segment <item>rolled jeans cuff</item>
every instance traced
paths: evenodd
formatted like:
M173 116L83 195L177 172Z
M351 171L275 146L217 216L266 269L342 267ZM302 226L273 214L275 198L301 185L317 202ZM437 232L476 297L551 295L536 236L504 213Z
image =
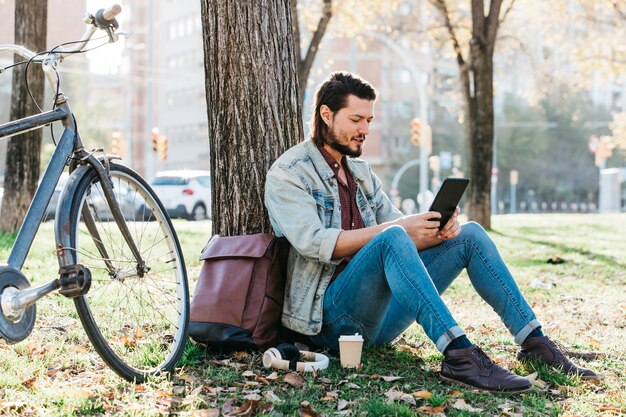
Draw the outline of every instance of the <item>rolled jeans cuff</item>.
M541 326L540 322L538 320L534 319L523 327L515 336L515 340L514 338L516 344L521 345L525 340L530 333L535 329Z
M449 329L441 336L439 338L435 343L438 350L443 353L449 344L455 339L466 334L459 326L454 326Z

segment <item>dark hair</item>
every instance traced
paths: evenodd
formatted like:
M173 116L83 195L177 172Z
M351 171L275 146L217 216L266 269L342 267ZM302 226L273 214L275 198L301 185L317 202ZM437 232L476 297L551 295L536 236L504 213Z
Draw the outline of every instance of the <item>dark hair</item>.
M347 72L333 72L318 88L316 93L311 128L311 136L317 145L322 146L327 133L328 127L320 115L320 109L322 105L327 105L333 114L346 107L348 95L353 95L359 98L374 101L376 98L376 91L369 83L361 78L357 75Z

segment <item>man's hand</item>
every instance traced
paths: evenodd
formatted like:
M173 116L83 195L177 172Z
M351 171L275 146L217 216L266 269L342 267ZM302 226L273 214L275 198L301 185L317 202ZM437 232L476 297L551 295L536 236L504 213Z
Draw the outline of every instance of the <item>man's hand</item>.
M436 235L438 239L443 240L450 240L458 236L461 232L461 226L458 221L458 216L460 212L459 206L455 211L445 226Z
M403 227L409 236L419 248L421 242L428 238L435 238L438 232L439 220L442 214L432 211L405 216L393 222Z

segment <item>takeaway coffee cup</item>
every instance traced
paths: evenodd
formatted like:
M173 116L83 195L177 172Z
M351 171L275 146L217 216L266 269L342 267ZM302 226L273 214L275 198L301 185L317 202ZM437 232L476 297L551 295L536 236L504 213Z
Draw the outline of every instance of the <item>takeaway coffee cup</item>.
M361 358L363 342L362 336L358 334L352 335L342 335L339 339L340 361L343 368L359 368L361 363Z

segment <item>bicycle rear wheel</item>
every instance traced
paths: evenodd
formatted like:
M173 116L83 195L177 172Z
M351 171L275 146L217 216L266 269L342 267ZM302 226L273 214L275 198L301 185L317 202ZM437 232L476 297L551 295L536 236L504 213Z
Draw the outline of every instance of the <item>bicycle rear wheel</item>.
M155 193L139 175L127 167L117 164L110 164L110 171L115 197L122 210L131 234L148 269L144 274L113 218L95 170L91 169L77 184L70 213L71 234L78 262L91 271L91 286L87 294L73 299L85 330L96 351L113 370L128 381L142 382L149 375L172 370L182 355L186 341L189 312L189 291L183 255L170 219ZM94 219L93 225L89 227L89 215Z

